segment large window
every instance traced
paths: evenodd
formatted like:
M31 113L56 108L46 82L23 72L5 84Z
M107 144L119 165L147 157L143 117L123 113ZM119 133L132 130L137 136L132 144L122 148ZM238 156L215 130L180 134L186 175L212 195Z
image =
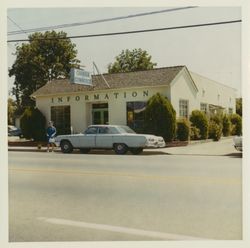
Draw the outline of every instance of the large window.
M70 110L70 106L52 106L51 109L51 119L54 123L55 128L56 126L57 131L57 135L62 134L70 134L71 132Z
M146 102L138 101L134 102L127 102L127 125L131 128L137 132L143 132L145 123L145 112Z
M206 114L208 113L208 108L206 103L200 103L200 110Z
M179 101L179 117L186 118L188 118L188 100L184 100L182 99L180 100Z

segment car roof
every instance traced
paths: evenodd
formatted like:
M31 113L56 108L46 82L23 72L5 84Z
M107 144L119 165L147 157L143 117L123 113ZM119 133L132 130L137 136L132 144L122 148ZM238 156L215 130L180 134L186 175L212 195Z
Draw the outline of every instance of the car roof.
M87 127L118 127L121 125L107 125L102 124L98 125L90 125Z

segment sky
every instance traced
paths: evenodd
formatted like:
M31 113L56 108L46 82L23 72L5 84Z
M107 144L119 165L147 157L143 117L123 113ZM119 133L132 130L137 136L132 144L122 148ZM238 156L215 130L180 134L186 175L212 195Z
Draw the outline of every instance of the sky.
M78 51L78 58L88 71L93 72L93 61L97 65L101 73L106 73L108 64L114 62L116 56L120 54L122 50L128 49L141 48L147 51L152 57L152 62L157 63L157 68L179 65L186 65L189 70L221 83L237 89L237 95L241 97L241 23L183 29L114 36L77 39L71 39L75 44ZM161 28L217 22L232 21L241 19L241 7L197 7L195 8L187 9L113 21L61 29L57 29L57 31L62 30L68 34L68 36L94 34L149 29ZM9 8L7 12L7 32L24 30L27 29L79 22L84 22L103 19L130 15L168 9L172 9L173 7L164 6L165 7L103 7L59 8ZM8 43L8 67L11 67L15 60L14 54L16 45L22 43ZM25 39L29 35L25 33L23 34L6 36L9 39ZM8 79L8 89L12 89L14 77Z

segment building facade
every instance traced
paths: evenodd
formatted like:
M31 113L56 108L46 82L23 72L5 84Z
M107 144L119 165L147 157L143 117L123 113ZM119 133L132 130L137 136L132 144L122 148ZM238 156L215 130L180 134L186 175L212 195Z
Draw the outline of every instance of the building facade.
M56 80L49 82L31 95L35 99L37 108L44 114L47 120L53 120L60 133L81 132L90 124L107 124L128 125L138 131L143 128L144 122L144 110L148 99L155 94L159 93L167 97L170 101L175 109L177 118L188 118L192 111L196 109L204 111L208 115L215 112L235 113L235 108L236 90L191 72L184 66L176 66L143 71L98 75L92 76L92 85L85 85L72 83L67 79Z

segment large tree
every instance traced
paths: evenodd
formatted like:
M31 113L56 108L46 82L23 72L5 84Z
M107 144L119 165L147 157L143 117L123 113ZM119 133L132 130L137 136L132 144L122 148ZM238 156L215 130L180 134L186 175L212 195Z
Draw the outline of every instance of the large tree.
M122 72L126 72L144 70L152 69L158 64L151 62L151 56L145 51L140 48L138 49L134 49L131 51L127 49L124 51L123 49L122 51L119 55L115 57L115 62L108 65L108 72L111 73Z
M15 76L14 86L12 92L15 95L18 107L23 109L27 106L33 106L34 102L30 99L30 95L36 90L45 84L50 79L54 79L68 77L71 67L76 67L80 61L76 59L77 53L75 46L67 36L65 32L48 31L44 33L37 32L31 35L30 34L28 43L24 43L16 48L16 59L9 72L9 76Z

